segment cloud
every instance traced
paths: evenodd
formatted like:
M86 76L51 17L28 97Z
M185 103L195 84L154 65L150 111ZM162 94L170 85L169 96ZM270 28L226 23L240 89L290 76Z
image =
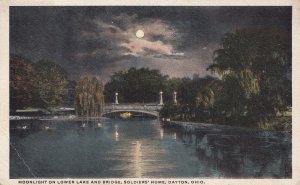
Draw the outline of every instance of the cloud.
M138 17L135 13L134 15L120 14L120 15L113 17L111 22L104 22L103 20L99 19L91 21L97 28L90 31L83 30L81 33L80 39L92 41L93 40L96 42L103 41L102 44L106 44L105 48L114 48L114 50L118 50L118 47L123 49L118 53L120 55L149 56L152 52L155 56L159 55L170 56L170 57L183 55L183 53L175 51L173 44L175 39L176 32L174 28L169 25L161 20L157 19L149 19L138 21ZM106 49L100 49L96 47L94 51L90 51L90 53L80 54L82 56L93 55L96 53L100 54L102 52L109 55L109 51ZM136 37L135 34L138 29L144 30L145 36L141 39ZM123 48L128 48L126 50Z
M179 53L175 51L172 45L163 43L162 41L152 41L141 39L134 38L130 39L128 43L122 43L121 46L123 46L127 48L130 52L125 54L130 54L136 56L148 56L153 54L157 55L158 54L167 56L182 55L183 55L183 53Z

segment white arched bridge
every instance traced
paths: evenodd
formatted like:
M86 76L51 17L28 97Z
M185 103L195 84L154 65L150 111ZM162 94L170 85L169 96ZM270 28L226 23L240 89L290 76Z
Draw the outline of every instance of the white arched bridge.
M104 111L102 114L102 116L108 115L113 113L124 112L133 112L146 114L151 115L157 117L159 117L159 111L162 109L163 105L163 93L161 90L159 93L159 104L155 103L127 103L129 104L124 103L120 104L118 100L118 96L119 94L117 91L115 94L115 102L111 104L105 104ZM173 100L174 104L177 104L176 94L177 94L174 90L173 96Z
M157 117L159 117L159 110L164 106L160 104L150 103L146 104L138 103L131 103L127 104L123 103L125 104L106 104L104 108L104 113L103 111L102 115L106 115L119 112L135 112L139 113L148 114Z

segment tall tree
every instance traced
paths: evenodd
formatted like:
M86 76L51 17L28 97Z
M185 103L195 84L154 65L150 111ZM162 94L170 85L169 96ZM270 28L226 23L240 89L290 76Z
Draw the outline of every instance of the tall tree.
M75 110L77 115L82 116L94 116L96 117L100 116L104 109L104 99L103 90L104 90L102 82L96 79L97 78L84 77L84 78L80 80L76 83L75 92Z
M33 106L33 100L35 95L34 86L34 76L33 67L31 63L22 57L14 55L10 56L10 63L9 70L10 74L9 78L10 92L10 110L13 111L23 108Z
M219 74L224 84L223 96L219 98L219 103L229 105L231 114L240 114L245 111L250 116L255 119L261 115L273 114L280 110L284 110L291 101L291 81L288 77L291 71L291 39L290 34L282 32L276 29L242 29L232 33L225 34L222 40L222 48L214 52L214 63L208 69Z
M40 100L40 106L47 108L54 107L62 103L66 94L67 79L67 75L65 71L57 64L53 62L45 61L40 61L35 64L34 68L35 74L35 84Z

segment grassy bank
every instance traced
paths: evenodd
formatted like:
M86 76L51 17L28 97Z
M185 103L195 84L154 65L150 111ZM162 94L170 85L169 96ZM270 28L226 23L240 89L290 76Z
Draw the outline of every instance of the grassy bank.
M258 123L258 128L264 130L268 130L285 131L291 131L292 129L292 116L275 116L263 122Z
M287 111L273 116L270 116L259 122L248 121L250 120L241 118L236 120L222 120L224 121L208 119L209 120L200 120L188 118L182 119L179 118L181 117L176 116L170 119L172 120L182 122L187 122L195 124L200 124L204 123L209 124L223 125L237 127L249 128L254 129L263 130L284 131L291 131L292 129L292 113L291 111Z
M183 124L181 123L185 123L189 125L198 126L196 125L203 126L203 125L210 126L225 126L241 128L253 129L271 131L291 131L292 129L292 117L290 116L280 116L276 117L270 118L269 119L263 122L249 124L251 123L244 123L240 122L239 124L237 123L230 123L219 122L201 121L189 120L171 119L171 122L178 123Z

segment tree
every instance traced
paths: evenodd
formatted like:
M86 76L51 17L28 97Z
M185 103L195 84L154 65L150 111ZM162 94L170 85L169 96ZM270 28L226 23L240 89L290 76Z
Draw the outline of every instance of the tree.
M287 79L291 71L291 40L290 35L275 29L242 29L232 33L225 34L222 40L222 48L215 51L214 56L214 63L208 69L219 74L222 80L223 92L221 96L216 98L216 102L223 111L228 112L233 116L237 116L245 113L254 120L260 119L269 114L274 114L285 109L287 105L291 103L291 80Z
M161 112L161 116L165 117L169 117L173 119L198 120L203 120L208 115L204 115L204 111L208 110L204 106L204 93L211 83L215 81L216 79L209 76L202 78L196 75L194 75L193 79L187 78L188 77L182 78L177 78L167 79L164 86L164 94L166 95L165 100L165 104ZM174 105L173 98L173 92L176 91L178 96L176 105Z
M34 86L34 73L32 64L28 61L22 57L13 55L11 56L10 57L10 64L9 69L10 77L9 75L10 97L10 110L14 111L18 109L23 109L21 108L29 107L33 105L33 100L35 95Z
M220 80L208 76L204 78L203 78L201 83L201 87L197 89L196 94L195 102L196 112L196 118L197 120L206 121L210 116L211 118L214 102L215 104L215 98L217 95L223 91L221 91Z
M76 83L75 92L75 110L77 115L82 116L93 116L97 117L100 116L104 109L104 103L103 86L102 82L98 80L95 78L84 77L84 78L80 80Z
M120 102L157 102L159 97L159 91L163 90L164 86L164 82L166 81L167 77L160 74L159 70L151 70L147 68L142 68L138 69L134 68L131 68L127 71L121 71L116 73L112 76L110 81L105 85L105 93L106 101L114 102L114 98L115 92L119 92L119 98Z
M49 108L54 107L62 103L66 94L67 76L66 72L57 64L53 62L45 61L40 61L35 64L34 68L35 74L35 83L40 101L40 107Z
M164 104L163 108L160 111L160 115L162 118L166 118L177 119L178 117L181 113L181 109L180 105L174 105L173 103L169 102L165 104Z

